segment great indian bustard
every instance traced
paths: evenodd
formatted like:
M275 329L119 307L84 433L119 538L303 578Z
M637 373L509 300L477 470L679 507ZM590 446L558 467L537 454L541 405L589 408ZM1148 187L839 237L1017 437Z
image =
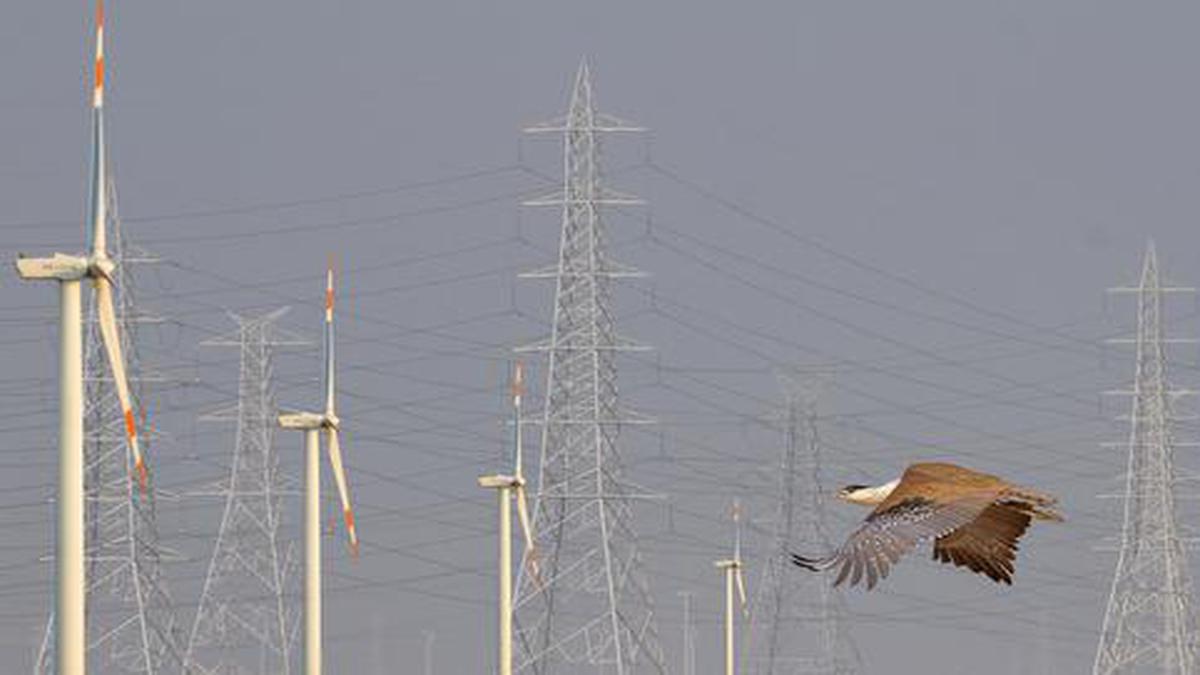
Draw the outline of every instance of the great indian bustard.
M837 551L823 558L810 558L796 554L791 555L795 564L806 569L818 571L841 566L833 585L839 585L849 577L851 587L865 578L868 590L873 588L899 559L919 544L933 540L933 559L965 567L1011 586L1018 541L1033 520L1062 521L1062 516L1052 509L1057 500L1040 492L1014 485L997 477L947 463L920 463L909 466L900 478L878 486L851 485L839 490L838 497L846 501L876 507Z

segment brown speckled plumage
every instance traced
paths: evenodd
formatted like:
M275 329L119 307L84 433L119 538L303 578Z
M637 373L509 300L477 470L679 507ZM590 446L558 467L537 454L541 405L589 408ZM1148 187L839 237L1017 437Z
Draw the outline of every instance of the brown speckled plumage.
M1056 500L1047 495L1011 484L997 477L946 463L920 463L909 466L897 484L839 549L825 558L815 559L793 554L793 563L812 571L840 567L834 585L847 581L853 586L865 580L868 590L888 575L891 566L920 543L933 540L933 556L935 560L961 566L985 575L999 583L1012 584L1019 539L1033 520L1062 520L1052 508Z

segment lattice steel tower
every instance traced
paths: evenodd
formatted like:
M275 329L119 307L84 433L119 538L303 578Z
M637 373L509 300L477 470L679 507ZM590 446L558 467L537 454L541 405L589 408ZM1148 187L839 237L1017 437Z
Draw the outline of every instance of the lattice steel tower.
M616 335L611 303L611 281L638 273L609 259L601 207L639 202L601 187L598 144L601 133L639 130L595 110L587 62L579 66L566 117L526 130L535 133L562 133L564 142L564 184L561 192L529 203L562 209L562 225L558 263L524 276L552 279L557 283L550 339L524 349L546 353L548 362L533 521L539 555L539 574L523 573L518 580L515 608L516 670L525 673L549 674L665 672L665 665L655 625L653 605L644 576L634 530L632 502L636 495L624 478L617 443L620 426L649 421L618 406L616 354L639 347Z
M1166 339L1163 335L1163 294L1184 289L1162 287L1153 243L1146 251L1139 287L1123 290L1137 293L1138 323L1136 339L1136 367L1132 395L1123 526L1120 551L1093 671L1097 675L1140 673L1189 674L1195 672L1195 624L1190 601L1190 582L1186 558L1179 535L1174 493L1175 471L1173 464L1173 397L1166 374Z
M821 442L817 422L817 388L793 376L781 375L780 380L785 395L784 428L785 440L779 466L778 504L772 542L767 552L763 572L753 604L746 662L747 672L756 675L849 675L860 672L859 654L847 628L845 602L840 592L819 576L796 574L788 561L791 550L797 549L827 550L832 548L827 532L821 476Z
M294 545L281 533L281 498L298 490L283 477L273 442L277 416L272 374L274 350L280 346L306 343L282 334L274 323L287 310L281 310L251 318L235 317L239 327L235 337L206 341L206 345L238 347L240 352L239 395L236 407L207 416L212 419L236 419L236 438L228 477L207 494L224 499L224 509L187 646L184 669L186 675L227 675L258 674L287 675L295 670L291 660L300 624L299 586Z
M84 326L84 425L87 593L88 667L95 672L152 674L177 671L182 658L181 640L173 604L161 568L165 555L159 544L155 497L152 444L156 435L146 427L145 384L163 379L146 375L138 353L138 327L157 320L136 310L133 263L153 260L125 242L117 213L115 190L111 182L107 185L110 207L110 238L116 264L114 289L117 324L128 373L134 410L141 411L139 435L148 470L148 488L142 495L134 479L134 465L125 436L125 420L104 351L93 293ZM34 669L40 675L52 673L54 661L53 616L49 618Z

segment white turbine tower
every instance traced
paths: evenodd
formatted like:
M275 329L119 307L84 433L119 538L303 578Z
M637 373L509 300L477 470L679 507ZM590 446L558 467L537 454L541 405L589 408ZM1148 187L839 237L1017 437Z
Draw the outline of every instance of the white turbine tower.
M335 402L333 312L334 304L333 271L332 265L328 268L325 301L324 364L325 404L324 413L301 412L279 415L279 423L282 428L303 430L305 434L304 545L304 608L303 675L320 675L322 670L321 564L319 432L323 429L328 432L328 454L342 505L344 518L353 555L357 557L358 543L353 513L351 508L339 441L340 421L335 412Z
M525 543L523 557L530 572L537 581L536 552L528 508L523 471L522 417L521 413L524 390L523 363L516 361L510 390L514 411L514 470L512 475L499 474L483 476L478 479L479 487L496 489L499 500L498 625L498 675L513 675L512 644L513 611L511 506L512 494L516 493L517 510Z
M741 526L740 528L741 512L740 503L735 500L732 510L732 516L734 523L734 545L732 558L716 561L714 565L723 571L725 579L724 645L725 675L734 675L736 655L734 622L735 618L734 603L735 587L743 612L747 609L747 597L742 570L744 566L741 557L740 541Z
M81 282L85 277L92 281L102 337L124 418L126 435L139 485L145 492L147 475L137 438L137 423L132 407L114 307L112 281L115 264L107 252L108 188L103 112L104 76L104 16L102 3L98 0L96 11L96 35L92 108L92 141L89 206L85 228L89 246L86 256L57 253L47 258L19 257L16 264L19 275L25 280L57 280L60 286L59 459L55 561L55 640L56 672L60 675L82 675L86 671L83 442L83 392Z

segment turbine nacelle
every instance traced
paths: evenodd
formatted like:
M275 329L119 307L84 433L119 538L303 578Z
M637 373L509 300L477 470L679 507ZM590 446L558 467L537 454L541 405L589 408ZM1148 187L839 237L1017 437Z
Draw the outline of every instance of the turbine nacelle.
M305 412L299 412L297 413L287 413L279 415L278 420L280 427L288 429L301 430L307 430L323 428L326 422L326 417L320 414Z
M115 261L106 256L80 256L68 254L56 253L49 257L41 258L18 254L16 265L19 276L25 279L79 280L85 278L102 279L114 284Z
M42 258L34 257L28 257L24 254L19 254L16 263L16 267L20 277L27 280L42 279L53 279L63 281L81 279L89 275L90 267L90 261L87 257L56 253L49 257Z
M478 478L479 487L496 489L501 488L515 488L523 485L524 481L514 476L499 474L483 476Z

